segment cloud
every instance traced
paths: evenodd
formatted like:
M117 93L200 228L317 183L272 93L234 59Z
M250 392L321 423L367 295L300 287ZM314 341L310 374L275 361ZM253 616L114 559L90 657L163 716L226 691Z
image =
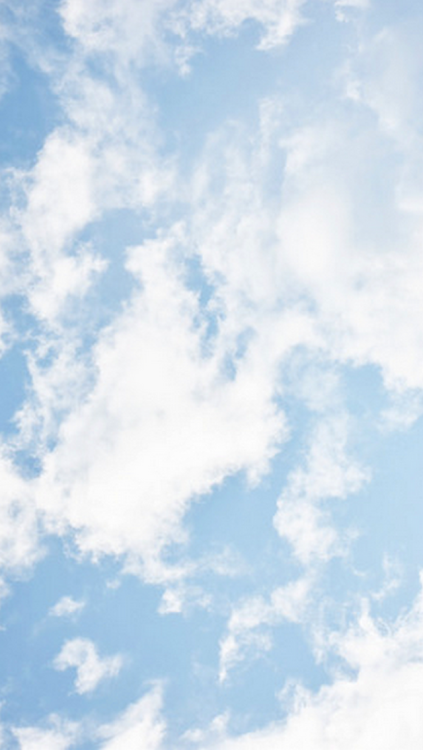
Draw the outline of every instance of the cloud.
M57 715L50 715L40 726L11 727L10 731L19 743L19 750L66 750L72 747L78 747L87 742L100 750L119 750L123 747L127 750L163 750L166 730L166 723L162 715L162 687L157 683L140 700L130 705L112 723L95 725L92 719L87 717L79 722L71 722Z
M159 750L164 747L163 741L165 736L166 724L161 715L162 701L162 695L160 686L156 686L140 700L130 706L111 724L104 725L98 730L97 735L101 742L100 746L101 750L119 750L123 747L127 750Z
M7 579L21 576L28 573L43 554L39 536L38 520L30 490L25 479L20 476L10 459L7 455L3 446L0 446L0 485L1 489L0 500L0 577Z
M88 639L82 638L77 638L66 641L60 652L54 661L54 668L59 671L63 671L75 667L77 673L75 681L75 689L81 695L93 692L103 680L109 679L118 675L122 666L122 659L119 655L101 658L98 654L94 643Z
M222 683L227 679L229 671L249 653L256 655L271 649L272 641L268 631L268 627L274 627L285 622L300 623L303 619L310 599L311 579L301 578L284 586L276 588L271 594L268 602L263 596L249 597L234 608L227 625L227 632L220 642L220 655L219 678Z
M365 11L369 9L371 0L335 0L334 4L336 17L340 21L345 21L350 19L350 15L347 11L354 10Z
M60 12L63 22L64 29L68 35L78 42L85 54L112 54L119 59L119 63L127 65L131 63L142 64L147 54L163 54L161 34L158 22L164 12L175 4L175 0L148 0L141 5L135 0L108 0L104 2L93 0L89 5L81 0L63 0L60 6Z
M50 728L30 727L13 728L12 731L19 744L19 750L66 750L71 747L74 747L79 740L79 727L77 723L62 720L57 716L51 716L49 719Z
M349 495L358 491L368 479L368 473L348 456L347 445L349 428L347 416L337 411L334 415L326 415L318 423L310 439L310 443L304 466L294 470L288 477L286 486L278 500L274 524L280 536L289 542L297 559L304 565L308 566L328 560L331 556L342 554L345 550L345 539L339 539L338 534L330 520L330 515L324 507L328 500L344 499Z
M254 480L264 473L284 434L284 420L273 404L272 383L268 381L266 371L253 349L239 365L236 374L226 373L218 356L204 353L204 334L196 295L186 289L171 253L176 251L174 238L150 242L131 251L129 269L143 282L125 311L101 337L94 351L97 380L90 394L61 426L57 446L46 458L43 472L37 484L38 504L51 525L65 523L75 530L80 550L94 554L134 555L154 559L166 543L181 540L181 517L194 497L208 492L229 474L245 470Z
M50 609L49 613L51 616L60 617L66 617L75 615L80 613L85 606L85 602L76 600L69 596L64 596Z
M78 241L82 231L95 220L100 220L105 211L124 207L138 210L147 205L151 207L172 182L172 164L159 154L159 136L154 120L154 108L142 91L137 73L127 68L125 60L130 48L129 37L135 45L135 56L143 45L140 37L159 43L160 33L157 20L169 4L154 2L140 4L133 1L86 4L71 0L60 5L65 32L81 42L77 48L73 45L56 48L50 36L39 44L35 61L31 57L31 42L22 44L31 64L44 70L46 85L54 96L60 113L60 123L48 134L31 167L8 170L8 188L15 254L22 265L19 269L20 290L28 299L32 313L53 329L61 323L75 301L79 304L96 279L107 268L107 262L85 242ZM100 39L95 73L82 52L93 38ZM116 43L115 66L110 66L110 53Z
M276 746L282 750L300 750L311 747L315 750L333 748L373 750L395 750L403 746L410 750L419 750L423 740L423 720L421 711L423 668L423 644L422 640L423 600L420 593L411 610L389 627L380 626L364 611L357 624L338 637L332 644L344 661L346 670L338 672L331 684L324 686L315 694L299 689L285 721L272 724L262 730L231 738L206 742L202 746L211 750L273 750Z
M262 27L263 31L262 37L258 45L259 49L266 50L286 43L303 20L301 9L305 4L305 0L266 0L262 2L255 0L201 0L200 2L190 3L188 9L183 11L186 21L194 30L204 30L207 34L228 35L233 34L247 21L254 21Z

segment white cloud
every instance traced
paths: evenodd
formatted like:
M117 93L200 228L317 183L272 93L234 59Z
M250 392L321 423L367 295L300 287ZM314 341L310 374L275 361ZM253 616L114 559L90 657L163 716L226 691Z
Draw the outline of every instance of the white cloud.
M195 170L190 197L185 233L170 229L169 236L131 251L128 269L145 285L100 337L92 355L92 370L79 360L76 342L56 342L52 367L31 362L34 394L21 411L21 432L57 438L56 447L45 457L43 473L37 485L37 498L50 530L75 530L80 549L95 555L110 553L154 558L169 542L183 539L182 517L195 496L208 492L227 475L245 470L254 480L263 475L286 433L283 415L274 400L283 394L281 369L297 346L308 347L330 360L379 365L389 386L421 386L420 257L416 239L403 257L395 246L381 258L377 247L355 242L355 211L360 215L362 174L357 174L357 153L370 157L374 133L362 139L330 107L316 123L311 113L307 127L288 128L281 104L262 103L261 131L249 138L236 127L227 127L211 139ZM168 167L157 158L155 135L142 94L129 96L136 78L100 83L89 74L79 50L56 86L70 123L49 135L31 175L25 177L27 204L18 217L31 249L36 282L29 290L37 314L54 321L68 297L85 291L103 264L86 248L71 256L66 253L83 227L110 207L150 205L173 184ZM333 555L338 542L319 502L307 495L306 472L299 470L278 514L278 529L290 540L300 560ZM135 5L108 3L96 26L94 6L74 2L62 4L64 27L86 49L107 57L110 48L120 55L120 28L125 39ZM217 3L197 6L234 27L248 16L273 29L278 17L294 18L300 4L238 5ZM205 278L213 287L210 303L203 311L180 277L181 254L198 250ZM321 482L317 461L326 462L327 476L344 471L345 487L322 487L322 494L347 493L354 484L346 457L328 452L314 460L312 471ZM205 341L206 317L213 317L219 330ZM343 145L349 137L352 145L347 155ZM275 164L280 165L275 190ZM117 497L123 512L116 515ZM68 198L67 182L74 188Z
M29 246L33 249L34 261L36 265L39 257L46 253L57 253L69 239L95 217L95 197L93 193L93 159L87 142L67 128L55 131L47 138L33 171L30 175L27 189L28 204L22 217L23 233Z
M264 32L258 45L260 49L267 50L285 43L303 21L301 11L306 0L201 0L189 4L188 9L183 11L186 16L186 23L196 30L200 29L209 34L227 35L236 32L245 21L254 21L262 27Z
M87 139L68 128L62 128L54 131L46 140L33 169L14 173L14 189L22 193L22 205L12 209L15 254L25 252L25 269L19 269L20 292L25 294L33 313L54 329L68 308L70 300L83 298L96 276L106 268L104 260L92 253L89 247L81 244L76 252L71 246L76 236L98 213L94 192L95 162Z
M30 727L13 728L12 731L18 742L20 750L66 750L71 747L74 747L79 740L79 728L76 723L64 721L56 716L51 716L48 721L50 728Z
M300 689L285 722L276 722L262 730L232 738L203 742L202 747L212 750L272 750L276 747L282 750L302 750L307 747L316 750L357 750L397 750L400 746L411 750L420 750L423 740L423 718L421 710L423 677L423 642L422 637L423 601L421 593L410 612L402 616L392 627L380 627L364 612L357 625L336 639L336 648L348 666L350 674L340 671L330 685L325 685L315 695Z
M371 5L371 0L335 0L334 4L336 16L338 20L343 21L348 20L351 15L347 12L350 10L357 10L364 11L369 9Z
M122 658L118 655L101 658L98 654L94 643L88 639L82 638L77 638L66 641L60 652L54 660L54 666L58 671L62 671L75 667L77 672L75 682L75 689L80 694L90 693L95 690L102 681L118 675L122 666Z
M324 505L329 500L344 499L350 494L358 491L368 478L368 474L348 455L347 448L349 428L347 416L337 412L334 416L325 414L312 435L304 467L296 469L288 476L287 484L278 501L278 507L274 520L274 524L280 536L289 542L297 559L304 565L311 565L328 560L332 556L345 552L345 539L339 539L337 532Z
M161 688L156 686L140 700L130 706L112 723L101 727L98 731L97 735L102 741L100 746L102 750L120 750L124 748L128 750L159 750L164 747L163 743L166 726L161 714L162 700Z
M63 596L50 610L49 615L57 617L66 617L75 615L80 613L85 606L85 602L76 600L69 596Z
M166 724L162 714L162 687L157 683L140 700L130 705L112 723L96 725L88 716L80 722L71 722L58 715L51 715L38 726L12 727L8 728L19 743L19 750L66 750L72 747L77 747L87 742L102 750L136 750L161 750L164 746Z
M65 31L80 40L78 48L63 48L52 56L50 46L44 61L42 45L38 51L37 66L43 67L61 110L62 124L52 130L45 140L32 168L25 170L11 170L9 176L15 249L21 254L26 253L24 270L20 273L21 287L27 295L33 312L53 328L57 327L73 300L80 301L97 277L106 267L106 262L85 243L76 244L79 234L94 220L99 220L105 210L125 207L139 209L143 206L151 207L173 181L172 164L158 156L159 140L152 107L141 90L138 74L125 67L126 56L136 56L144 43L159 44L162 33L156 22L169 3L149 2L141 5L133 0L123 2L83 3L71 0L60 5ZM95 39L103 40L98 46L98 74L94 73L81 51ZM110 52L116 44L115 66L110 66ZM135 47L130 53L130 40Z
M186 614L190 609L195 608L209 609L212 602L211 596L203 591L201 587L193 585L181 584L180 585L166 588L162 596L158 611L162 615L181 613Z
M307 610L312 582L311 578L301 578L274 590L267 601L263 596L249 597L240 604L235 607L228 621L227 632L220 642L220 655L219 678L222 683L227 679L229 671L249 653L256 655L268 650L272 647L272 641L268 631L268 627L274 627L284 622L291 622L298 623L302 621Z
M141 4L135 0L92 0L89 4L79 0L63 0L60 7L60 12L65 30L68 35L78 41L84 53L115 54L121 64L135 63L142 64L148 54L163 54L162 36L158 21L163 13L175 4L175 0L147 0Z
M37 516L30 490L25 479L20 476L10 459L5 454L4 447L0 445L0 576L13 577L28 573L42 554L42 549L39 539L38 523Z
M244 470L255 480L264 472L284 433L284 421L273 402L272 382L254 347L238 365L234 376L225 372L219 357L203 353L204 337L196 296L185 289L171 253L176 253L175 239L151 242L131 251L130 270L142 279L142 290L135 293L132 302L100 339L94 353L98 378L89 398L62 424L57 447L46 457L44 470L38 483L38 502L52 524L66 522L76 531L79 548L95 555L105 553L134 555L154 559L165 544L181 538L180 522L187 507L194 497L207 492L229 474Z

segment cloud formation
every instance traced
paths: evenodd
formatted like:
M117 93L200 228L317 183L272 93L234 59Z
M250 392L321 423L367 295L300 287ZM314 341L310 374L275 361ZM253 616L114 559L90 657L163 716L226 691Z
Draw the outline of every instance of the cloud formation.
M362 437L368 424L379 447L390 430L410 428L423 411L421 108L421 22L389 15L376 0L368 16L366 0L244 0L91 0L63 0L44 24L39 1L2 5L7 23L0 29L0 59L7 58L12 37L23 87L37 74L37 85L53 99L55 111L31 156L3 169L0 274L0 352L5 373L17 349L22 359L23 396L12 420L6 416L0 454L0 595L35 567L48 537L59 537L67 564L100 563L138 574L137 584L162 586L156 604L162 633L182 614L194 634L183 666L198 689L198 642L206 643L204 672L220 677L210 690L220 709L210 729L185 727L177 741L165 717L165 701L156 687L105 725L87 718L88 729L59 718L11 729L22 749L62 750L87 737L103 750L174 747L192 740L205 748L356 748L421 750L421 600L384 630L366 611L357 624L352 613L358 587L370 588L368 571L357 571L349 527L335 515L342 501L349 510L373 476L361 454L383 463ZM268 651L285 623L307 631L329 682L309 693L299 685L282 721L232 737L231 710L220 711L233 668ZM121 673L122 656L100 656L94 641L65 634L66 641L53 663L56 670L76 669L75 692L91 696L102 682ZM234 82L215 93L223 112L200 111L207 83L231 70L231 50L246 56L252 39L259 49L248 92L237 92ZM229 528L248 559L235 584L233 571L211 559ZM69 628L85 603L66 594L50 610L49 628ZM245 514L251 490L262 491L268 527L266 543ZM387 572L385 585L366 594L378 613L398 587L398 579ZM381 538L370 549L375 569L389 558ZM341 625L324 618L326 601L346 618ZM360 401L352 404L355 381L370 376ZM400 506L408 479L405 469L394 499ZM224 496L228 488L247 497L244 506ZM225 579L217 596L209 582L216 573ZM37 18L43 29L32 36L30 18ZM262 576L270 548L273 571ZM6 69L0 94L12 85ZM163 670L160 660L141 669Z
M359 747L365 750L394 750L403 744L411 750L419 750L423 737L423 722L420 709L422 694L422 643L421 632L423 608L421 592L410 611L398 619L394 626L384 630L364 611L357 624L336 639L335 647L344 661L345 671L336 675L332 683L321 688L317 694L309 693L299 686L284 723L276 723L263 730L235 738L204 742L203 747L218 750L268 750L278 747L282 750L299 750L310 746L318 750L341 747L348 750Z
M56 617L65 617L72 616L76 614L80 613L85 606L85 602L76 600L69 596L63 596L50 610L49 614Z
M110 724L104 725L99 729L97 735L101 742L101 750L118 750L123 746L129 750L137 750L141 747L145 750L159 750L164 747L163 741L165 736L166 725L161 715L162 701L162 692L160 686L155 686L137 702L128 707L115 721Z
M95 645L91 640L84 638L75 638L70 640L66 641L61 650L54 660L54 668L59 671L64 671L70 668L76 668L75 691L81 695L93 692L102 681L115 677L119 674L122 666L122 658L118 655L103 658L99 656Z

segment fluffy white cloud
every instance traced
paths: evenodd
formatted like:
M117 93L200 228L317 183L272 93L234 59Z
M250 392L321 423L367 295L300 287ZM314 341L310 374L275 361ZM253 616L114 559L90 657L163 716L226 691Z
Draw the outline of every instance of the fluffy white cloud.
M316 750L356 750L395 750L399 747L405 747L409 750L419 750L423 741L423 718L421 710L423 691L423 642L422 638L423 600L421 593L410 612L403 616L391 627L380 627L365 611L356 626L336 638L336 649L345 662L346 669L337 673L332 684L322 687L316 695L299 689L285 721L273 724L262 730L234 738L203 742L202 747L217 750L272 750L276 747L282 750L302 750L307 747Z
M208 354L196 296L185 289L170 251L175 252L174 240L151 242L132 251L128 268L142 280L142 290L135 293L131 304L104 334L95 350L97 381L89 397L61 426L57 447L46 457L44 469L38 483L38 502L52 524L65 522L76 531L80 549L94 553L131 554L154 558L166 543L180 537L180 522L189 502L196 496L207 492L229 474L245 469L254 480L264 472L284 432L283 415L278 413L273 402L272 382L253 348L240 363L235 374L227 373L219 355Z
M101 739L100 750L119 750L123 747L127 750L159 750L164 747L163 741L165 736L166 725L161 715L162 701L161 688L156 686L140 700L130 706L112 723L101 727L96 735Z
M94 643L88 639L82 638L76 638L66 642L57 656L54 661L54 665L55 669L62 671L72 668L76 668L75 690L80 694L90 693L95 690L100 683L104 680L117 676L122 666L122 658L118 655L101 658L98 653Z

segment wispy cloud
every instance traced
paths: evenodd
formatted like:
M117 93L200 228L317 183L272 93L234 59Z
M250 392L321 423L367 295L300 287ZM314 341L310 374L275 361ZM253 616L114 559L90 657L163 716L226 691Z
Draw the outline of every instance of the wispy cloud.
M294 554L302 564L307 566L326 561L333 555L344 554L346 539L339 539L336 529L330 520L330 512L327 508L327 501L336 499L341 500L350 494L357 492L369 478L367 472L348 456L347 448L348 434L348 420L339 412L334 416L325 416L315 429L315 433L310 439L310 444L304 468L295 469L288 478L287 484L278 501L278 508L274 519L274 523L279 535L291 544Z
M422 598L420 594L411 610L387 630L379 627L365 611L356 626L339 636L336 645L348 671L336 675L332 683L323 687L315 695L300 688L284 723L275 723L260 731L215 741L204 742L203 746L215 750L270 750L275 747L286 747L292 750L309 747L319 750L331 745L349 750L358 747L371 747L377 750L394 750L403 743L411 750L418 750L423 734L423 722L420 709L422 672L421 651ZM353 669L354 675L347 673Z
M85 602L76 600L70 596L63 596L50 610L49 615L56 617L69 617L79 614L85 606Z
M309 600L313 580L304 577L273 590L267 601L264 596L249 597L235 607L229 619L226 633L220 643L220 655L219 678L222 683L226 680L231 669L246 656L251 654L254 658L272 647L272 640L269 629L286 622L297 623L303 622Z
M185 20L185 24L196 30L204 30L207 34L228 35L234 34L247 21L254 21L262 28L263 32L258 47L264 51L285 44L296 30L304 21L301 11L307 0L267 0L261 3L254 0L225 0L203 0L199 2L189 3L188 8L184 8L181 15Z

